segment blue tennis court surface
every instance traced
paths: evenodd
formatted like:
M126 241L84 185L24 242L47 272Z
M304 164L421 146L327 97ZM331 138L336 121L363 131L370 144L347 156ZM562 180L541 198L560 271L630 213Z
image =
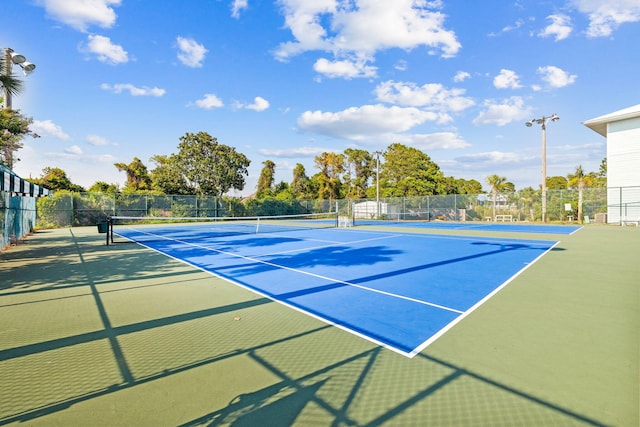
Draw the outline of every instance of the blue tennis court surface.
M535 224L515 222L464 222L442 221L391 221L369 220L357 220L357 225L376 226L404 227L411 228L434 229L467 230L477 230L495 232L539 233L542 234L558 234L567 235L572 234L579 230L582 226L576 225L557 225Z
M238 235L221 235L203 230L199 236L194 236L193 228L181 232L178 226L169 230L144 226L145 246L249 289L383 346L410 357L422 350L503 287L514 277L555 246L556 241L524 240L460 236L430 235L338 229L300 230L281 233ZM135 229L119 229L118 234L125 237L141 233Z

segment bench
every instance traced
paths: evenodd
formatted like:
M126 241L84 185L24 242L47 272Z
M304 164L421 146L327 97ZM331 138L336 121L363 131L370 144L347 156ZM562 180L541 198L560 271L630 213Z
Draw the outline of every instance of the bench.
M623 219L622 221L621 219L621 225L624 226L631 225L635 225L636 227L640 226L640 219L632 220L627 219Z
M497 222L499 221L504 222L513 222L513 218L512 215L504 214L500 214L502 215L495 215L494 221Z

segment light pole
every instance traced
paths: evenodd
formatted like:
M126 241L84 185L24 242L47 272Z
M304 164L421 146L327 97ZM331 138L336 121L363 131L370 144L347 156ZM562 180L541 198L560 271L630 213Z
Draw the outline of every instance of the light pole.
M379 185L379 178L380 160L380 156L381 152L379 151L375 151L374 153L376 156L376 219L380 219L380 206Z
M560 119L558 115L554 113L550 116L543 116L539 118L534 118L524 124L528 127L530 127L535 123L541 125L542 131L542 183L541 187L542 195L542 222L545 223L546 221L546 204L547 200L546 195L546 130L546 124L548 120L555 122Z
M5 76L10 78L13 64L18 65L22 69L25 76L26 76L35 70L36 65L27 61L25 56L18 53L9 48L5 48ZM12 109L12 92L9 86L5 84L4 89L4 108L9 110Z

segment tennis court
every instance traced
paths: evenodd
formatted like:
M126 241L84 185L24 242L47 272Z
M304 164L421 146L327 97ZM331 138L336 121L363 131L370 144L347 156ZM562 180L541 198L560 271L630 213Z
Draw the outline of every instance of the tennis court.
M572 234L578 231L583 226L575 225L557 225L535 224L520 222L511 222L469 221L465 222L445 221L398 221L364 220L362 219L355 222L359 225L364 226L389 227L402 227L437 230L468 230L490 232L532 233L539 234L554 234L565 235Z
M414 356L453 326L554 246L555 241L412 234L327 228L319 228L317 223L306 229L300 224L263 222L261 226L244 220L243 223L218 223L129 225L116 228L117 234L180 261L223 278L373 342L408 356ZM323 219L322 225L330 226L334 221Z
M190 228L169 239L145 224L143 243L105 245L105 235L97 233L95 226L42 230L0 255L0 426L256 426L413 426L417 425L490 426L638 426L640 318L637 255L640 251L640 228L590 225L573 234L517 233L412 228L364 227L244 234L229 231L203 240ZM412 323L452 316L440 335L414 330ZM359 324L356 314L368 310L375 320ZM481 293L468 289L467 280L484 289ZM458 310L452 313L424 302ZM173 253L170 257L149 246Z

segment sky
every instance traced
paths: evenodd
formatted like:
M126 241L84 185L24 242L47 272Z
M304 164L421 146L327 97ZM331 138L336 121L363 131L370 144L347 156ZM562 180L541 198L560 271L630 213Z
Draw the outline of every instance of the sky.
M291 182L294 165L303 164L309 177L316 173L313 158L323 152L343 152L347 147L380 152L394 142L421 149L440 167L445 176L478 180L487 191L486 177L498 173L519 188L540 187L542 164L542 126L525 127L527 120L558 114L560 121L546 123L547 176L568 176L580 165L587 172L597 172L606 154L606 139L583 125L584 121L638 104L640 89L640 0L487 0L481 1L439 0L0 0L0 46L21 53L38 68L23 79L24 90L13 98L13 108L35 121L31 127L41 138L25 138L13 171L25 178L42 176L43 167L62 168L73 183L88 188L97 181L124 185L127 176L113 165L131 162L136 156L152 171L151 156L177 153L180 136L204 131L252 160L244 190L230 193L240 197L254 192L263 161L272 160L276 165L275 181Z

